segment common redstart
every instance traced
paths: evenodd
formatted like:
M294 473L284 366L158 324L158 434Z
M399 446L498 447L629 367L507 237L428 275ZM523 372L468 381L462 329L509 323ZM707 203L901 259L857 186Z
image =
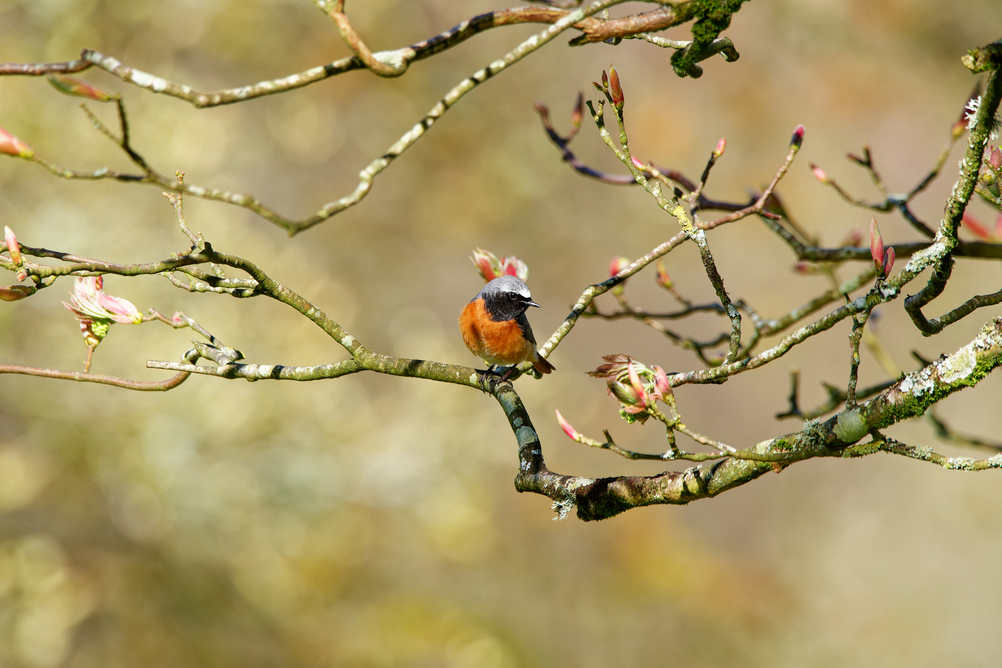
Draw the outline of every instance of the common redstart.
M515 276L505 275L492 280L469 303L460 314L459 325L465 344L471 352L491 365L488 372L498 365L511 365L500 380L505 381L520 362L529 361L540 374L549 374L556 368L538 353L535 340L525 313L529 306L540 307L532 299L527 285Z

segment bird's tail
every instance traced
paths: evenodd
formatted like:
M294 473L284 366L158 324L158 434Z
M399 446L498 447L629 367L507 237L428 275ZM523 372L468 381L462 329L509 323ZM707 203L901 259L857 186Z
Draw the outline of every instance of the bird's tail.
M536 371L542 374L548 374L555 370L555 367L545 358L541 356L537 352L532 359L531 362Z

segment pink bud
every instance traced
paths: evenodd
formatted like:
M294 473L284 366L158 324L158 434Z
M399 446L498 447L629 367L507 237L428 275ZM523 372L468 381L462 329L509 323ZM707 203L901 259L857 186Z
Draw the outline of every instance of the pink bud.
M882 267L884 259L884 244L874 216L871 222L870 232L871 244L870 242L871 255L878 269Z
M617 71L614 67L610 66L609 84L613 106L618 110L622 110L624 103L624 97Z
M630 259L621 256L612 258L609 267L609 276L611 278L616 276L630 265Z
M81 80L71 77L56 73L50 73L46 75L46 79L58 90L69 95L87 98L99 102L107 102L118 98L109 94Z
M803 125L798 125L793 134L791 140L790 145L794 150L799 150L802 145L804 137L805 129Z
M526 264L521 260L514 256L504 256L500 261L499 269L501 274L515 276L524 281L528 281L529 271Z
M666 373L660 366L654 365L655 375L655 381L658 389L662 395L667 395L672 393L673 391Z
M2 153L17 157L26 158L30 158L34 156L34 151L29 145L0 127L0 153Z
M4 229L6 245L12 261L16 265L21 265L22 261L18 242L14 233L9 227L5 226Z
M883 265L883 273L885 276L889 274L894 264L896 258L896 254L893 246L887 249L884 260Z
M718 158L723 154L726 148L726 138L721 138L718 142L716 149L714 151L714 156Z
M562 429L567 436L573 440L577 440L581 438L581 434L578 432L564 419L559 410L555 410L556 416Z
M673 282L662 261L659 259L656 266L657 271L656 276L656 280L657 284L666 289L670 289L674 287Z
M488 282L499 276L500 263L495 255L483 249L475 248L473 254L472 261L486 282Z
M988 161L992 166L995 170L999 170L1002 166L1002 152L998 147L994 147L989 156Z
M642 170L646 170L644 163L639 160L634 156L631 156L631 160L634 166L638 169Z
M825 171L813 163L810 163L810 168L814 176L817 180L823 184L828 184L830 181Z
M638 405L646 407L648 405L649 401L646 390L641 382L638 374L632 360L628 364L628 372L631 384L634 391L637 395L639 400Z

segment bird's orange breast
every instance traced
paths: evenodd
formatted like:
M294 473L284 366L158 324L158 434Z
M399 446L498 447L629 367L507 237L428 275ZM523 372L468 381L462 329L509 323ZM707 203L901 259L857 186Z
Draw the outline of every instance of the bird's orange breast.
M459 319L460 328L465 344L473 354L493 365L510 365L522 362L533 356L536 347L524 336L515 319L499 322L491 320L486 311L482 299L476 299L468 304L463 310Z

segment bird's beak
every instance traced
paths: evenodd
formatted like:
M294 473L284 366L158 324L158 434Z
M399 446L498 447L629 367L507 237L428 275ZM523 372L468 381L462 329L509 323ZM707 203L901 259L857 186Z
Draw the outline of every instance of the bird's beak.
M531 300L527 302L529 306L540 307L540 305Z

